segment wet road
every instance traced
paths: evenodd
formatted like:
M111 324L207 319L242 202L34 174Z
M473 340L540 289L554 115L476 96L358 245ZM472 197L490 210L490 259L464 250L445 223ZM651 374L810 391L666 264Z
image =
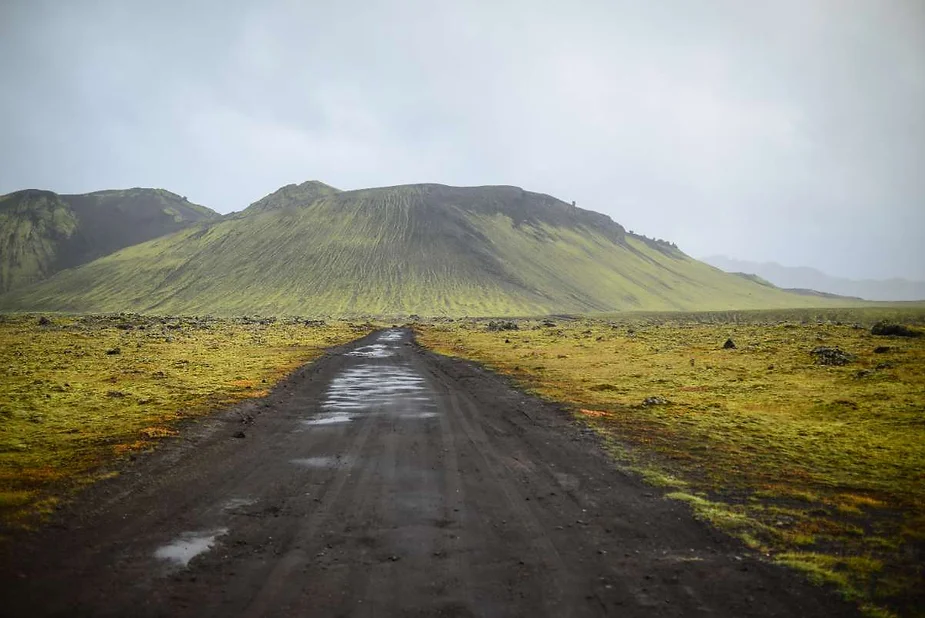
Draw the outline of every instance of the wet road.
M180 440L89 491L47 529L18 540L4 552L2 613L13 616L70 615L115 616L814 616L855 615L851 608L782 570L747 556L741 546L693 521L685 509L611 466L594 438L553 407L512 390L502 380L467 363L436 356L412 345L410 332L392 328L336 351L296 373L264 400L245 404L200 423Z

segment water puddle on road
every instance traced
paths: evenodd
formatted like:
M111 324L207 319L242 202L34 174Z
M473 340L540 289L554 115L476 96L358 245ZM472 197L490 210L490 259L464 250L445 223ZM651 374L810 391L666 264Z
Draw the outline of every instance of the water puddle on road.
M320 425L330 425L350 422L354 419L351 415L345 414L324 414L316 418L303 421L303 424L311 426Z
M424 380L409 367L397 365L391 366L359 365L346 370L332 380L322 407L327 412L338 412L365 409L394 402L401 398L414 400L419 403L427 398L414 397L425 391Z
M350 463L348 457L325 457L312 457L291 459L290 463L309 468L334 468L346 466Z
M399 330L388 330L383 333L377 338L378 341L389 342L396 342L401 341L403 337L403 333Z
M257 500L250 498L231 498L224 503L221 508L225 512L233 512L239 509L256 504Z
M403 419L423 419L434 418L438 415L434 412L420 412L418 413L410 413L400 414L399 417Z
M394 355L394 351L384 344L373 344L360 347L346 354L349 356L372 358L386 358Z
M346 354L347 356L371 358L387 358L395 355L395 348L386 344L401 342L404 336L401 330L388 330L379 335L376 339L376 343L368 345L362 346Z
M193 558L207 551L213 547L217 538L228 533L228 528L218 528L213 530L192 532L186 532L172 542L157 549L154 554L156 558L168 561L185 568Z
M359 413L392 404L418 408L432 405L430 398L423 395L425 388L424 380L408 367L400 366L386 366L360 365L347 369L332 380L322 404L322 412L314 418L303 421L305 425L314 426L350 422Z
M383 414L390 414L399 419L428 419L437 415L432 410L436 405L427 390L425 380L407 363L382 363L368 362L346 368L331 380L321 404L320 412L302 423L311 426L333 425L351 422L360 414L373 412ZM396 343L405 340L405 333L400 330L388 330L378 336L374 343L349 351L346 356L370 358L386 358L397 354Z

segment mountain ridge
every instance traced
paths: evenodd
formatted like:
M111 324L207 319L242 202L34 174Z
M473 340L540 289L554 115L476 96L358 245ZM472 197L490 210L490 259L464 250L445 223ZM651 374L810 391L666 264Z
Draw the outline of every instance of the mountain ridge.
M788 267L775 262L756 262L731 258L720 255L711 255L700 260L728 272L748 272L756 275L783 289L794 290L809 290L824 294L878 301L916 301L925 300L925 281L913 281L901 278L881 279L853 279L831 276L817 269L809 267Z
M197 221L218 218L219 214L164 189L132 188L121 190L104 190L83 194L62 194L40 189L26 189L0 196L0 293L41 280L61 270L78 266L123 248L177 231Z
M510 186L455 187L429 183L339 191L315 181L284 187L254 203L262 207L195 223L185 229L129 247L0 298L0 309L13 310L171 313L341 315L526 315L601 312L636 309L675 310L810 306L828 300L809 299L730 275L690 258L671 243L632 234L608 216L580 208L553 197Z

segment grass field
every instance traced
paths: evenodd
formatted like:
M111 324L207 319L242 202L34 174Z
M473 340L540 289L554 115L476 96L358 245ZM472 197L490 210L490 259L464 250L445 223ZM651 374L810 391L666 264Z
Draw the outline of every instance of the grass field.
M339 321L322 324L293 319L148 318L135 315L66 317L53 317L44 325L38 316L0 316L0 525L15 526L29 525L74 490L106 473L105 463L154 447L158 441L177 435L178 422L242 399L260 396L294 368L318 356L324 349L365 335L371 328Z
M576 417L601 433L618 463L642 474L649 482L666 488L668 497L687 502L698 516L731 533L774 560L802 570L817 582L833 583L872 615L920 615L925 604L922 584L925 553L925 338L873 336L869 327L883 318L925 328L925 310L880 308L858 310L801 310L680 314L626 314L605 319L557 319L553 321L517 321L518 330L489 330L487 321L437 322L416 327L421 343L439 352L479 361L543 397L569 404ZM838 348L838 352L811 353L819 347ZM723 349L728 337L736 348Z

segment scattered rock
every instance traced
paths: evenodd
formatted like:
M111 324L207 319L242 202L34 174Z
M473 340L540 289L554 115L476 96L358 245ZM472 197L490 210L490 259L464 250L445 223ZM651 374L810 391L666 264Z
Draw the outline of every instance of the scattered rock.
M816 364L835 366L841 366L846 365L855 360L855 356L844 351L837 347L830 347L820 346L813 349L811 353L815 360Z
M871 332L873 335L884 336L914 337L921 337L923 333L903 325L884 321L880 321L872 327Z
M117 355L121 354L121 350L119 347L115 347L106 351L107 356L108 355Z
M38 321L38 325L41 326L47 326L52 324L51 320L44 316L41 316Z
M724 344L722 349L736 349L737 347L734 341L730 338L728 338Z
M519 330L518 326L515 322L511 321L490 321L487 327L488 331L498 331L515 330Z
M235 438L242 439L246 437L246 435L244 431L239 431L233 434L234 439Z
M126 393L121 391L115 390L111 390L107 392L107 397L114 398L122 398L126 397Z
M641 405L645 407L651 406L666 405L670 403L668 400L662 397L655 396L651 396L644 399Z
M892 348L888 346L877 346L873 351L874 353L879 354L890 352Z

